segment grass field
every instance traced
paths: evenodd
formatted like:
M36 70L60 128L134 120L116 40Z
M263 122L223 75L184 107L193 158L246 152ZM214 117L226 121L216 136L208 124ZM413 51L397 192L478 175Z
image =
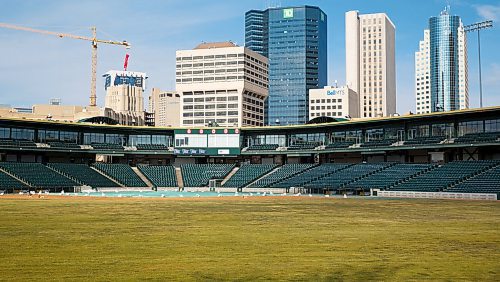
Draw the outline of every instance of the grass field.
M467 280L500 281L500 202L419 200L389 200L280 197L196 199L95 199L70 197L53 199L0 199L0 280L227 280L345 280Z

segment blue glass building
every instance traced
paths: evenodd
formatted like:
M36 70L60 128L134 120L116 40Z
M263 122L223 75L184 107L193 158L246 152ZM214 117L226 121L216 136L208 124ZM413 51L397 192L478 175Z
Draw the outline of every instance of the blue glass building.
M460 109L459 52L459 28L463 28L460 17L449 15L448 10L444 10L439 16L429 18L430 42L430 55L431 103L432 112L452 111Z
M267 125L278 125L305 124L308 120L308 89L321 88L327 84L327 16L320 8L311 6L301 6L297 7L271 8L263 11L255 10L248 11L245 16L245 46L269 58L269 96L267 100Z

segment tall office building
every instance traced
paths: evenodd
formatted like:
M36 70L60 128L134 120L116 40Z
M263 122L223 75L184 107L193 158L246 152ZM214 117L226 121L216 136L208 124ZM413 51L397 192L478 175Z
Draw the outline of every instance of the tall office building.
M430 100L431 112L449 111L468 108L469 106L468 83L467 56L467 48L465 31L461 20L459 16L453 16L449 14L449 8L447 8L439 14L441 15L429 18L429 37L430 87L431 91Z
M176 91L181 95L180 108L181 126L198 127L214 124L221 126L237 127L248 126L264 126L264 102L268 95L268 59L261 55L247 48L238 46L231 42L216 42L199 44L194 50L181 50L176 52Z
M180 127L180 95L174 91L162 91L157 88L152 88L151 94L149 97L149 104L148 111L153 114L154 120L154 126L161 127Z
M429 30L424 30L424 39L419 42L419 51L415 52L415 82L416 104L416 114L430 113L432 109L431 110L430 77L430 58L429 54L430 44L430 39Z
M120 71L111 70L104 74L106 95L105 100L105 107L113 110L119 118L121 124L140 125L144 125L144 108L143 93L146 86L145 82L147 78L146 74L142 72Z
M368 117L389 116L396 112L396 83L395 60L395 26L385 13L381 13L360 15L358 11L350 11L345 14L346 28L346 82L349 87L359 94L360 108L360 117Z
M245 16L245 46L269 58L269 97L267 101L267 124L274 125L302 124L307 122L309 117L309 90L324 87L327 83L327 16L320 8L311 6L297 6L299 7L271 8L263 11L255 10L248 11Z

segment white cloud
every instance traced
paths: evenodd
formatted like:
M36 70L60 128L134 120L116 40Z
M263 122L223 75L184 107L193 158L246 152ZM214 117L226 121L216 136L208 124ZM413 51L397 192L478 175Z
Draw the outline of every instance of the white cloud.
M478 15L484 19L485 20L491 20L495 21L499 19L500 19L500 4L496 4L498 5L476 5L474 6Z

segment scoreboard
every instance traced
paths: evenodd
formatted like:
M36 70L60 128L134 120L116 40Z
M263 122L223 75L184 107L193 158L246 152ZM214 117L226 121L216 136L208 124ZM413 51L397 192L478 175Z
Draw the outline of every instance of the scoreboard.
M240 154L240 147L241 143L240 138L240 131L236 128L212 128L196 129L182 129L174 130L175 135L174 154L179 155L206 155L215 156L236 155Z

